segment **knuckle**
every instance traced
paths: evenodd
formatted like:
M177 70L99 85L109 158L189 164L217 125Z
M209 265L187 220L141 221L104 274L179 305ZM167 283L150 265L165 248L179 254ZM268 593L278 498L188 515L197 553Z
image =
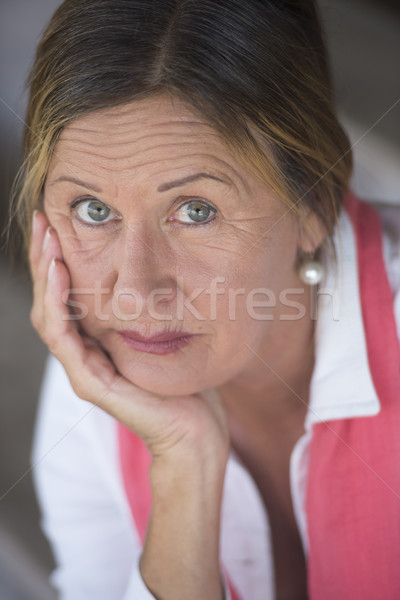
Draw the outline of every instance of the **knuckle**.
M55 335L55 333L50 330L43 327L39 330L39 332L43 341L48 348L52 354L56 355L59 342L59 336Z
M57 353L58 344L57 337L48 332L46 332L42 337L43 340L52 354L56 355Z
M70 377L70 379L71 385L76 395L83 400L90 401L87 388L81 379L74 379Z
M30 320L34 328L40 336L45 345L47 346L51 353L56 354L57 349L59 341L59 337L52 332L45 328L45 324L43 321L43 315L42 311L39 311L37 307L33 307L30 313Z
M36 331L39 331L40 327L40 324L41 320L40 320L37 308L35 306L31 308L30 315L30 321L32 325Z

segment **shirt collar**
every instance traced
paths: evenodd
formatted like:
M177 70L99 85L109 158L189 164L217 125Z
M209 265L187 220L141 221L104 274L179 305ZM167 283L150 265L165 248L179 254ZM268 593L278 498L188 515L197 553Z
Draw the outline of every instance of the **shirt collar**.
M366 340L363 324L358 275L357 255L355 235L348 215L344 209L340 213L338 226L335 231L334 240L338 261L337 269L331 259L326 258L327 274L318 291L315 337L315 364L310 387L310 402L305 424L308 430L312 424L322 421L376 415L380 409L380 403L374 387L368 363Z

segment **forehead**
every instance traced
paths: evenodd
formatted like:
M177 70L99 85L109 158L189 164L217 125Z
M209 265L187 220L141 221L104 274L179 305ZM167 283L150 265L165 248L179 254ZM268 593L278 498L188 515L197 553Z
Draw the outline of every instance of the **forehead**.
M49 172L57 172L67 166L96 175L100 170L122 174L132 175L133 170L148 166L153 172L175 169L191 169L201 166L208 169L223 170L231 176L247 177L246 169L233 154L216 131L193 109L178 99L164 95L133 102L108 109L100 110L80 117L71 123L62 131L49 166Z
M171 120L180 123L189 123L193 120L200 122L203 121L199 114L195 116L195 110L188 105L177 98L164 94L123 104L113 107L95 111L79 118L69 126L70 130L77 123L93 130L100 131L103 125L106 129L111 124L117 128L117 130L122 129L129 123L135 123L144 126L153 126L155 119L161 123L165 120Z
M178 99L164 95L141 100L98 111L79 117L63 130L53 152L46 178L45 190L61 179L89 182L93 188L98 187L106 197L112 192L114 201L117 195L131 197L132 190L146 194L154 190L163 191L171 189L171 182L200 181L209 185L227 184L223 192L219 189L219 197L225 196L244 203L247 208L264 211L267 199L270 209L282 210L281 202L269 185L252 171L237 154L230 149L216 130L195 110Z
M145 168L148 175L154 178L163 177L166 171L187 171L188 176L194 170L202 169L216 173L223 172L232 180L241 179L239 185L247 186L249 174L244 166L233 154L216 131L193 109L178 99L166 95L133 102L107 109L97 111L81 117L71 123L62 131L49 166L49 173L59 176L59 171L74 169L99 177L114 176L130 178Z
M202 144L210 144L213 148L225 152L229 151L219 135L201 116L181 101L167 96L160 96L94 112L76 119L63 130L59 139L59 146L72 148L73 144L86 143L94 146L99 145L105 150L109 145L113 147L131 144L140 144L143 148L155 146L161 149L164 145L179 144L182 139L197 145Z

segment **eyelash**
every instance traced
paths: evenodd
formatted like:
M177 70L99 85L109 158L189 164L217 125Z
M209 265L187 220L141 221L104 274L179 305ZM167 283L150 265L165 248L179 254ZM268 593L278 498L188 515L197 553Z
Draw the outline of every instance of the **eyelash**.
M96 198L92 197L84 197L76 200L71 203L70 206L71 213L75 213L76 220L78 221L79 225L83 226L90 229L99 229L99 228L110 224L113 221L100 222L97 224L86 222L79 218L76 214L76 210L79 206L85 202L99 201L100 202L110 209L110 211L115 212L107 204L100 201Z
M204 222L192 223L183 223L176 221L170 221L174 227L179 227L190 228L194 227L198 228L204 226L209 226L213 224L218 214L218 210L211 204L195 197L189 197L176 208L175 212L179 211L181 208L188 204L195 203L198 199L198 203L208 207L211 211L215 213L210 219Z
M219 212L214 206L207 202L204 201L199 202L210 209L215 213L210 219L204 222L192 223L182 223L174 220L168 221L175 227L179 227L190 228L194 227L198 228L204 226L213 224ZM88 197L80 198L72 202L70 206L71 212L75 212L79 205L85 202L96 201L96 198ZM79 224L91 229L98 229L103 226L108 225L113 221L107 221L103 223L93 224L82 220L77 217ZM175 213L187 204L190 204L196 201L196 197L192 197L183 202L176 208ZM98 201L107 206L112 212L116 212L105 203Z

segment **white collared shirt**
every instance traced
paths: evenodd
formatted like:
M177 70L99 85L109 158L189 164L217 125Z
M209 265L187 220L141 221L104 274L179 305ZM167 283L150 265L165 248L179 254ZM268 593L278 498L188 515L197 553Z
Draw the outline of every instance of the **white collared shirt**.
M142 580L138 565L141 551L140 541L132 519L120 472L116 423L110 416L76 397L61 365L51 356L48 364L43 386L36 428L32 459L34 480L43 515L42 526L52 545L58 567L52 576L53 584L61 590L61 600L155 600ZM292 452L290 464L290 478L293 506L306 557L308 548L305 503L309 446L312 426L315 422L378 414L380 406L369 370L358 283L355 238L349 218L343 210L340 217L340 237L335 236L338 259L338 270L328 269L327 279L320 287L315 342L315 365L311 382L309 406L305 423L305 433L297 442ZM227 465L221 515L221 559L243 600L275 600L272 545L268 519L262 499L253 479L232 450ZM400 208L379 209L385 228L383 251L386 266L394 297L394 309L400 339Z

